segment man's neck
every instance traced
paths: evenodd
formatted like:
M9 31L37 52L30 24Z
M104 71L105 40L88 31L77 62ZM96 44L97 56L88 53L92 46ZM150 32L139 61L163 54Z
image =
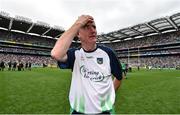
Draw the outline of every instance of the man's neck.
M92 51L96 49L97 45L98 44L85 45L82 44L82 48L86 51Z

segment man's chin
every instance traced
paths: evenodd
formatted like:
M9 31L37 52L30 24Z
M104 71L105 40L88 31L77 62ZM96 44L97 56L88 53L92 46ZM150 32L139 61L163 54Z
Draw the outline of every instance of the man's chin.
M95 37L90 37L91 40L96 41L98 39Z
M98 40L94 40L93 43L95 44L97 41Z
M92 41L96 42L97 40L97 38L92 38Z
M97 40L92 40L88 43L96 44Z

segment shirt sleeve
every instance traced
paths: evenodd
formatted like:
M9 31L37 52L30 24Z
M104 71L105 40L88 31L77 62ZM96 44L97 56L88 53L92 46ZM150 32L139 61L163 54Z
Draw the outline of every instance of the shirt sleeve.
M120 62L117 57L114 51L111 49L107 47L103 46L98 46L107 53L110 59L110 62L111 74L119 80L123 79L122 78L122 74L123 76L122 72L122 68Z
M64 62L62 62L58 61L58 64L59 68L64 69L69 69L73 70L74 63L75 59L75 50L77 49L74 48L72 48L68 50L67 53L67 60Z
M115 51L114 53L111 49L110 56L110 60L111 72L113 75L115 77L119 80L123 79L122 78L122 67L119 60L118 59L115 53Z

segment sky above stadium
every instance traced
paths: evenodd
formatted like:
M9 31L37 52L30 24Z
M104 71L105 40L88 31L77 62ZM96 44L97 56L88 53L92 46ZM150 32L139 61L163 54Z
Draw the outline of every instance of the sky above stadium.
M51 26L57 25L60 26L66 30L72 25L79 15L83 14L87 14L92 15L95 19L98 33L106 33L110 32L135 25L153 20L159 18L172 15L180 12L180 0L0 0L0 10L9 13L13 18L17 15L25 17L32 19L33 22L40 21L47 23Z

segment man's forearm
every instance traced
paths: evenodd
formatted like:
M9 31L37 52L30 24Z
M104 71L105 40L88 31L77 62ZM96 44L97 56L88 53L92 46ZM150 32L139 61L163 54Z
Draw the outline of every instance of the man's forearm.
M57 60L62 60L65 55L66 55L67 51L69 48L72 42L73 38L77 35L80 25L75 23L76 24L72 25L73 26L62 34L62 35L57 41L54 47L51 52L52 57L53 57Z
M89 21L91 22L93 21L93 17L88 15L81 15L69 29L62 34L62 35L57 41L54 47L51 52L51 56L57 60L61 61L65 61L67 58L67 51L69 48L75 36L77 36L80 29L82 27L88 23Z
M121 84L121 80L119 80L115 78L114 77L114 82L113 80L115 91L117 91Z

